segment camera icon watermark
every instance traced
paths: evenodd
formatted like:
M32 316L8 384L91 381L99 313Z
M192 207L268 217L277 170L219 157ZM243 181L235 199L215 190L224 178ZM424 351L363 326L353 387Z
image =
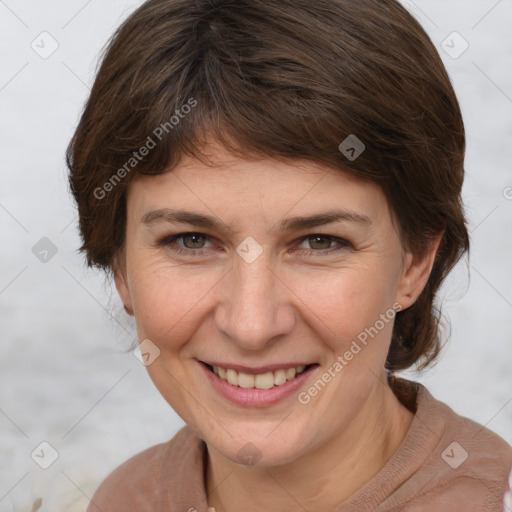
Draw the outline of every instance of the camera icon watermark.
M46 263L50 261L55 255L58 251L57 246L48 238L43 236L32 248L32 252L42 263Z
M263 249L253 237L247 237L237 246L236 251L247 263L251 263L255 261L262 253Z
M455 469L462 465L468 457L468 453L458 442L453 442L442 452L441 456L446 463L453 469Z
M144 339L133 351L134 356L145 366L149 366L159 357L161 352L157 345L153 343L150 339Z
M31 48L43 59L47 59L58 49L59 45L56 39L47 31L42 31L31 43Z
M351 134L342 141L338 147L339 151L350 161L354 161L362 154L365 149L365 145L355 134Z
M508 186L503 189L503 194L504 198L508 200L512 200L512 186Z
M47 441L43 441L32 451L31 456L35 463L39 465L43 469L47 469L58 459L59 455L56 449Z
M465 38L458 32L454 31L447 36L441 43L441 48L453 59L457 59L469 48L469 44Z

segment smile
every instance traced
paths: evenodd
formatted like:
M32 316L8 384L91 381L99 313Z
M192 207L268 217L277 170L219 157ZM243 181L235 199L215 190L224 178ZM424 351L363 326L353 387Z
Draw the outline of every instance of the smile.
M238 366L236 370L222 366L218 363L212 364L198 361L203 374L210 383L213 391L229 401L238 405L253 407L268 407L298 393L313 373L321 367L317 363L297 366L287 365L281 368L277 365L257 368L258 369Z
M221 379L234 386L249 389L253 388L262 389L271 389L272 387L281 385L293 379L304 371L306 366L302 365L294 368L280 369L259 374L254 375L249 373L239 372L233 369L227 369L213 365L213 372Z

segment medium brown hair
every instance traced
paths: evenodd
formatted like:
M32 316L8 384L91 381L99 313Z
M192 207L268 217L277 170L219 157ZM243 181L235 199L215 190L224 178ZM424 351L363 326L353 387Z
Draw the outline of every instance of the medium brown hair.
M126 187L139 173L156 174L171 171L184 155L201 158L205 137L209 134L237 156L259 155L279 159L306 159L378 184L386 196L403 244L411 252L422 255L436 235L444 233L428 283L414 305L397 314L386 367L391 370L405 369L417 362L422 367L434 361L440 350L439 315L434 296L445 277L470 245L460 197L463 182L465 142L464 127L458 102L440 56L420 25L396 0L150 0L141 5L117 30L106 47L92 90L66 154L71 190L78 206L80 231L88 266L100 267L111 277L124 248L126 221ZM352 161L337 148L351 133L366 145L364 151Z

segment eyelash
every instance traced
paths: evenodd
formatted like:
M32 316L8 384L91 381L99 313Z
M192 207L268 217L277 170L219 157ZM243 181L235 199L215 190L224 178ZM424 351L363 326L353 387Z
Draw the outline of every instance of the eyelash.
M198 232L185 232L163 238L163 239L158 242L158 246L167 247L171 248L172 251L180 254L184 253L194 257L203 256L202 252L206 249L193 249L178 247L170 247L177 239L181 239L187 235L196 235L205 236L208 240L208 235ZM327 238L334 242L338 242L340 247L317 250L301 250L306 252L306 256L313 255L322 255L333 252L352 247L352 245L347 240L329 235L319 233L315 233L299 238L299 245L305 240L315 237Z

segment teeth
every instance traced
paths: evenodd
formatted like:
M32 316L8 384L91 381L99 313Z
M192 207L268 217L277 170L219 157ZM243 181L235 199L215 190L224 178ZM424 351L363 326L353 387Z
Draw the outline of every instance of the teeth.
M296 369L294 368L288 368L286 371L286 379L288 380L292 380L296 375Z
M250 389L252 388L263 389L271 389L272 387L281 385L294 378L305 370L305 366L299 366L295 368L280 369L262 374L254 375L214 366L212 371L223 380L234 386Z
M238 386L238 372L235 372L237 371L231 369L227 369L227 382L232 385L237 386Z
M282 369L281 369L274 371L274 381L275 385L280 385L285 383L287 379L286 378L286 370Z
M255 387L258 389L269 389L273 387L275 383L274 375L273 372L268 372L268 373L256 375L254 379L255 383Z
M255 376L253 375L240 372L238 375L238 385L243 388L253 388L254 386L255 380Z

